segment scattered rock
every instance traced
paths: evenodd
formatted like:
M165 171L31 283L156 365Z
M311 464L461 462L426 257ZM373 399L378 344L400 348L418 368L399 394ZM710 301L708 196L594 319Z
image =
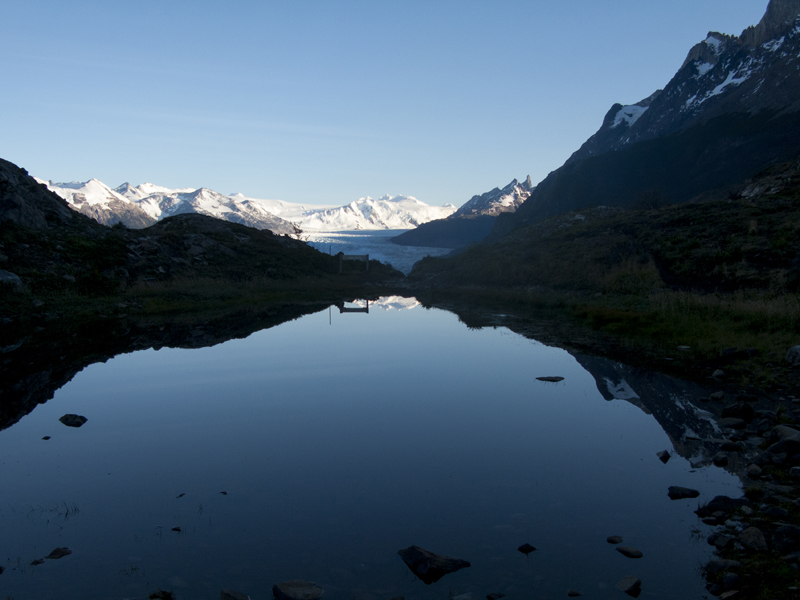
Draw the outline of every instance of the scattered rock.
M177 498L181 498L185 496L185 493L182 493L175 497Z
M800 345L793 347L789 349L786 355L786 360L790 365L795 366L800 366Z
M568 597L578 597L582 595L580 591L573 589L569 589L567 593Z
M730 590L719 595L720 600L729 600L729 599L739 595L739 591L737 590Z
M499 600L506 597L506 595L502 593L491 593L486 596L487 600Z
M700 506L695 512L701 518L709 516L716 516L716 513L720 513L723 517L727 514L731 513L740 508L749 502L744 498L739 498L735 499L725 496L716 496L704 506Z
M625 577L617 583L617 588L636 599L641 593L641 582L637 577L632 576Z
M44 559L34 559L30 564L31 566L35 566L43 564L45 562Z
M323 595L323 590L312 582L301 580L290 580L273 585L272 589L274 597L278 600L317 600Z
M635 559L643 557L643 553L639 550L637 548L625 546L619 546L615 548L615 549L626 557Z
M700 492L694 489L677 486L670 486L668 489L668 495L672 500L676 500L690 498L695 498L699 496Z
M53 550L49 555L44 558L49 559L59 559L65 556L72 554L71 550L65 547L60 547Z
M793 479L800 479L800 467L795 466L790 469L790 477Z
M777 551L782 554L786 554L800 550L800 527L793 525L781 525L775 532L772 537L772 544Z
M21 279L15 274L4 270L0 270L0 284L8 286L12 288L16 291L21 290L23 286Z
M51 439L51 436L45 436L41 438L41 439L46 441Z
M545 377L537 377L536 379L540 381L547 382L551 382L556 383L564 380L564 378L563 377L553 376L547 376Z
M250 600L249 596L230 590L221 590L220 600Z
M789 512L785 509L777 506L773 506L765 510L764 513L766 516L777 519L785 519L789 517Z
M721 450L725 452L738 452L742 450L742 443L736 442L729 440L725 440L721 446Z
M670 459L671 457L670 453L666 450L665 450L658 452L656 455L662 463L666 464Z
M725 376L725 372L720 369L718 369L713 372L711 376L714 378L721 378Z
M228 495L228 492L226 491L221 491L220 494L223 495Z
M470 562L460 559L435 554L414 545L397 552L409 568L416 576L426 584L430 584L435 582L445 575L470 566ZM285 600L294 600L290 598Z
M620 536L609 536L606 541L610 544L618 544L622 542L623 538Z
M708 544L714 546L719 549L723 549L727 547L733 540L731 536L716 534L711 534L707 539Z
M170 591L166 591L159 588L153 593L149 594L148 598L151 600L175 600L174 592Z
M743 419L736 417L724 417L726 418L721 418L718 422L721 427L739 430L746 428L747 424Z
M711 394L710 397L712 400L719 401L723 400L725 395L723 391L718 391Z
M706 566L706 571L711 574L727 571L733 571L742 567L742 563L734 560L720 559L713 559Z
M536 548L531 545L527 543L518 547L518 551L526 555L527 555L536 550Z
M714 455L712 460L715 465L721 467L726 466L729 461L727 454L723 452L719 452Z
M177 526L172 528L172 531L181 533L179 532L183 531L182 530L180 526Z
M739 575L734 573L727 572L723 574L722 581L722 587L726 590L732 590L736 588L741 586L742 579Z
M83 416L74 414L65 414L58 420L63 424L67 426L76 428L80 427L87 422L87 418Z
M762 531L755 527L749 527L740 533L739 539L743 546L752 550L760 552L765 552L768 548L766 539Z

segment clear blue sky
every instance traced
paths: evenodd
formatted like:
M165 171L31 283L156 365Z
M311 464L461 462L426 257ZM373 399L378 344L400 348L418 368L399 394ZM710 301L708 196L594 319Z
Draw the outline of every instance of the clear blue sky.
M98 179L110 185L150 182L171 187L209 187L216 191L305 203L344 204L365 195L406 194L431 204L462 204L472 196L530 174L535 183L560 166L599 126L612 103L634 104L668 82L692 47L713 30L737 35L764 16L768 0L560 0L288 1L250 0L226 1L4 0L0 25L0 155L42 178L63 181Z

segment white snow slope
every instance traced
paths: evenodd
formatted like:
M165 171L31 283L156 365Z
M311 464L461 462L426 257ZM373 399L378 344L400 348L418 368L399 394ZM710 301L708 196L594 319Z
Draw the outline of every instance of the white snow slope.
M450 204L442 207L428 205L410 196L384 196L377 200L365 197L340 207L295 204L281 201L249 198L239 194L224 195L209 189L171 189L147 183L136 186L125 183L114 190L94 178L86 182L58 183L36 179L68 202L73 207L83 204L108 208L111 202L120 201L137 207L156 220L180 213L199 213L280 233L291 233L291 222L305 231L335 231L409 229L432 220L444 218L455 212L456 207Z

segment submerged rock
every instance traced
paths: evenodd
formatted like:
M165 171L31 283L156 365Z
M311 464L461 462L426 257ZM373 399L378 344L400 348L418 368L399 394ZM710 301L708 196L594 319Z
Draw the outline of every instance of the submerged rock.
M80 427L87 422L87 418L83 416L74 414L65 414L58 420L63 424L67 426L76 428Z
M221 590L220 600L250 600L249 596L230 590Z
M637 578L633 576L628 576L617 582L617 588L629 595L635 598L641 594L641 581Z
M570 597L579 597L582 595L580 591L574 589L570 589L569 591L568 589L567 595Z
M670 459L671 457L670 453L666 450L665 450L658 452L656 455L662 463L666 464Z
M44 559L35 559L29 564L32 566L37 566L42 564L45 562Z
M634 558L634 559L643 557L643 553L638 549L633 547L624 546L620 546L615 549L625 556L630 558Z
M544 377L537 377L536 379L540 381L547 382L551 382L556 383L564 380L564 378L563 377L555 376L546 376Z
M527 555L536 550L536 548L531 545L527 543L524 544L518 547L518 551L526 555Z
M623 538L620 536L609 536L606 541L610 544L618 544L622 542Z
M64 547L60 547L53 550L49 555L44 558L49 559L59 559L65 556L72 554L72 551L68 548Z
M670 486L668 489L668 495L670 499L675 500L691 498L695 498L699 496L700 492L694 489L677 486Z
M290 580L275 584L272 589L274 597L278 600L318 600L323 594L323 590L314 583L304 580Z
M470 562L460 559L435 554L414 545L397 552L409 568L416 576L426 584L430 584L436 582L445 575L470 566Z

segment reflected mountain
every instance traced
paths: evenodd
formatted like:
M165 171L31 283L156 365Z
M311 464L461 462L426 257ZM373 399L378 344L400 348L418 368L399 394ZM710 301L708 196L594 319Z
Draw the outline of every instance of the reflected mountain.
M677 453L696 467L712 464L712 458L719 450L725 436L717 424L722 404L707 402L712 391L697 383L659 372L642 365L654 363L651 356L648 360L613 336L592 331L564 320L506 309L502 312L485 307L449 301L438 301L435 297L423 296L420 301L427 308L438 308L452 312L469 328L505 327L523 336L547 345L564 349L574 357L594 378L599 392L608 401L619 400L629 402L654 418L669 437ZM736 472L746 467L746 456L732 457L727 470Z
M121 354L147 349L208 347L233 339L245 338L251 334L329 308L329 303L283 304L219 313L151 319L120 315L87 321L44 322L33 330L18 332L2 331L0 341L0 376L4 383L0 391L0 430L10 427L37 406L53 398L54 393L85 367ZM700 385L619 361L619 348L583 329L566 329L562 323L519 315L419 301L415 298L389 297L333 303L342 312L368 312L370 307L388 310L411 309L420 305L441 308L455 313L466 326L473 328L504 326L524 336L569 351L593 377L604 399L628 401L654 417L670 438L677 453L697 465L706 464L718 449L722 435L711 412L714 405L701 403L710 393Z
M173 318L145 319L122 314L115 317L103 316L90 321L43 321L37 328L12 330L8 326L0 331L0 391L0 430L10 427L38 406L53 398L55 391L65 385L79 372L91 364L106 361L118 355L140 350L168 348L200 348L213 346L232 339L243 339L254 333L328 308L329 303L307 303L303 304L271 304L267 306L213 314L178 315Z

